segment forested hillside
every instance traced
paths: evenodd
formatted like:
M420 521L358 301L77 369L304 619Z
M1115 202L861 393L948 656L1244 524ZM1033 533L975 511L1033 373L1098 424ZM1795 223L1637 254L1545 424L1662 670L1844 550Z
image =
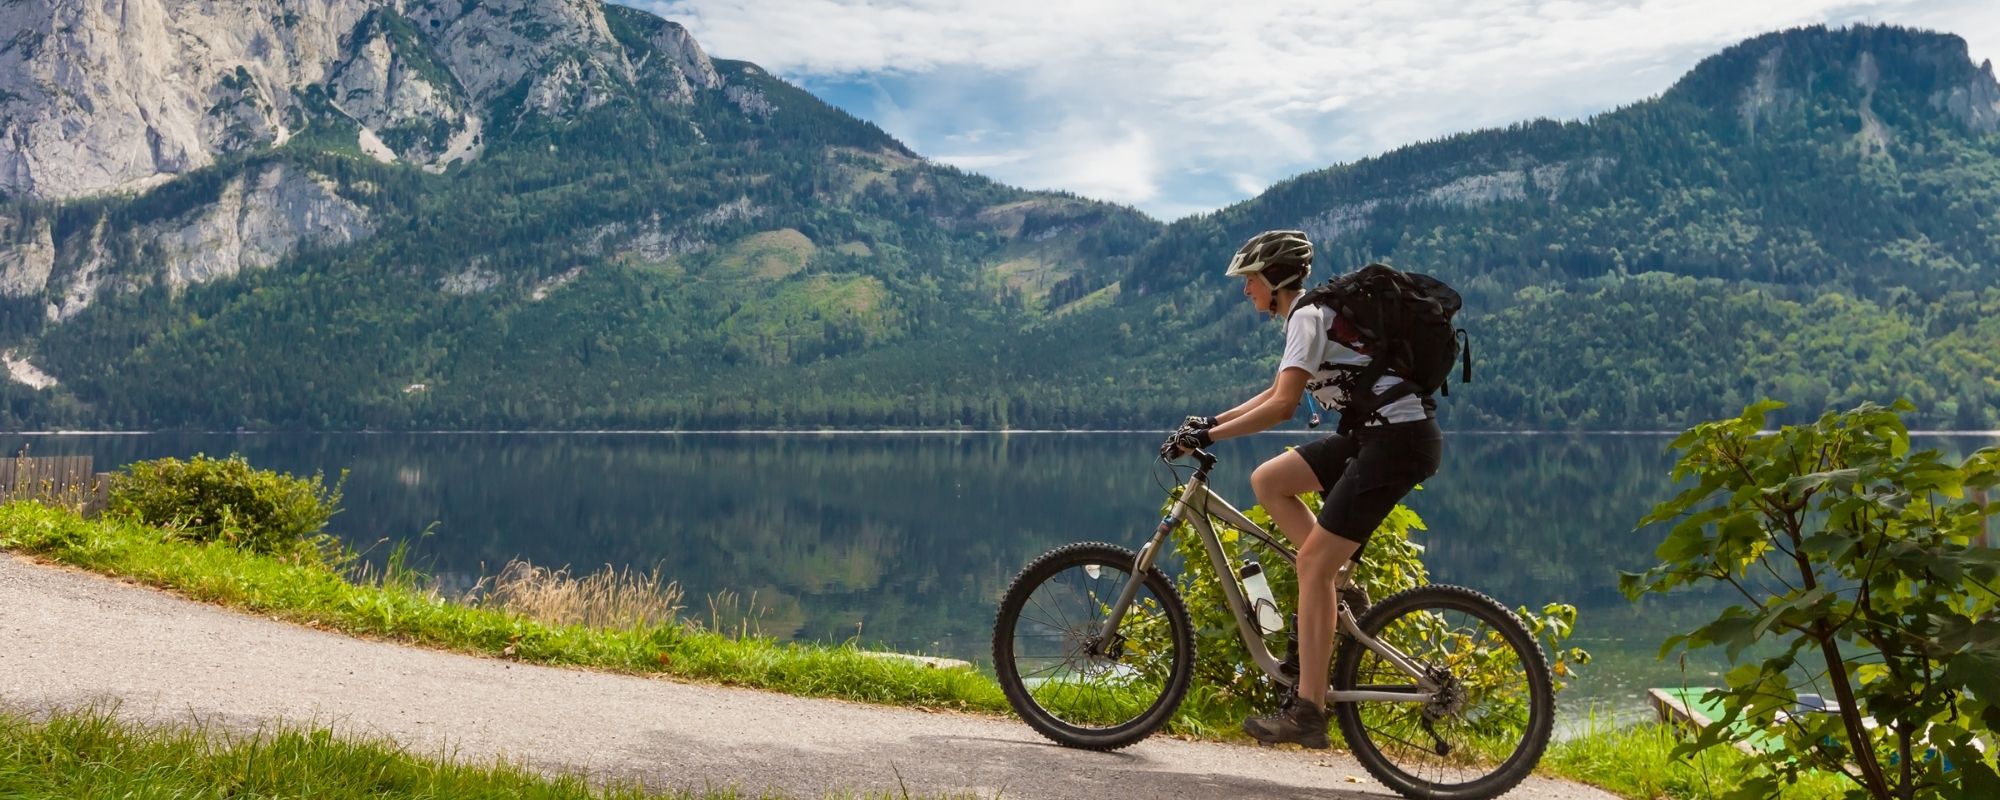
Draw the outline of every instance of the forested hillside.
M143 194L56 200L16 197L0 209L0 350L58 381L47 389L0 382L0 427L276 428L1156 427L1226 407L1270 378L1281 330L1256 317L1220 268L1244 237L1270 227L1303 227L1321 247L1320 277L1377 259L1442 276L1465 291L1477 376L1443 403L1447 426L1504 429L1673 429L1771 394L1810 410L1907 395L1929 427L2000 428L2000 86L1954 36L1883 27L1802 29L1755 38L1703 62L1664 95L1582 121L1529 123L1424 143L1288 180L1251 201L1164 227L1127 209L1055 194L1023 192L925 161L887 136L743 62L715 61L716 86L683 91L641 68L600 102L557 114L533 112L528 80L484 106L483 153L439 170L367 156L362 126L329 104L286 142L239 151ZM311 220L355 220L272 260L216 275L189 269L183 243L208 210L248 196L317 198ZM604 15L632 63L645 64L667 22L610 5ZM18 292L29 258L51 252L43 284Z
M1118 311L1058 332L1062 338L1102 342L1127 329L1144 333L1110 358L1120 390L1112 405L1146 404L1153 419L1170 419L1181 408L1218 408L1228 393L1178 403L1186 388L1267 381L1278 331L1253 324L1236 287L1219 278L1221 256L1258 229L1294 225L1314 234L1326 268L1349 269L1375 259L1439 275L1464 290L1477 363L1475 381L1445 402L1446 420L1464 428L1676 429L1769 394L1796 403L1796 414L1907 395L1919 405L1921 425L1966 428L2000 428L2000 157L2000 96L1990 64L1974 65L1959 38L1881 26L1836 31L1812 27L1759 37L1706 60L1662 96L1576 123L1538 122L1451 137L1292 179L1241 205L1171 226L1135 258Z

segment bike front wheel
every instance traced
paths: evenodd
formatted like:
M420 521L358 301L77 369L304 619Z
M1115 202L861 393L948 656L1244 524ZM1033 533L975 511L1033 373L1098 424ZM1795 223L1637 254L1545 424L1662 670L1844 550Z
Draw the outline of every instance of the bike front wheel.
M1032 561L1013 581L1002 600L995 625L993 651L996 675L1011 706L1033 729L1061 745L1108 751L1135 743L1161 728L1171 717L1188 689L1194 666L1194 645L1191 625L1182 600L1166 576L1156 568L1148 568L1111 637L1101 638L1103 623L1134 573L1136 555L1125 548L1103 543L1081 543L1058 548Z
M1511 789L1530 773L1543 754L1552 731L1554 687L1540 644L1515 614L1488 596L1462 587L1431 584L1402 592L1378 602L1357 621L1362 631L1410 660L1438 687L1428 702L1354 702L1334 704L1333 713L1355 758L1382 783L1406 797L1439 800L1485 800ZM1334 665L1332 685L1336 688L1416 692L1418 682L1382 654L1351 640L1344 641Z

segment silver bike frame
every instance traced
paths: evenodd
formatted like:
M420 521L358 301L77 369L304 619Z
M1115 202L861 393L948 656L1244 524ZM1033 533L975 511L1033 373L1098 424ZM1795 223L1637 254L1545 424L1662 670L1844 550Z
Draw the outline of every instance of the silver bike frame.
M1141 581L1181 519L1186 519L1201 538L1228 606L1237 623L1239 634L1255 665L1274 680L1287 687L1293 684L1280 670L1281 663L1266 646L1256 616L1242 590L1210 518L1257 540L1295 567L1297 557L1289 546L1251 521L1207 486L1207 460L1184 486L1177 503L1162 520L1152 537L1138 552L1134 570L1099 630L1098 642L1110 642L1137 592ZM1438 687L1419 665L1393 647L1361 631L1352 613L1339 614L1338 629L1413 679L1416 685L1401 687L1375 686L1359 689L1329 690L1326 702L1430 702ZM1341 583L1348 578L1343 568Z

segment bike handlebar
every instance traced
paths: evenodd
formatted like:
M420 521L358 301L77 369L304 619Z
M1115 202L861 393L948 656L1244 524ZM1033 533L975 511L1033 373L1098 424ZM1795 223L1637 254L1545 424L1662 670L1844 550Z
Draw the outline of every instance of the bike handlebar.
M1205 473L1212 469L1218 460L1214 455L1203 449L1198 448L1185 455L1193 455L1199 463L1201 471ZM1170 462L1178 460L1178 458L1170 459L1166 458L1162 458L1162 462Z

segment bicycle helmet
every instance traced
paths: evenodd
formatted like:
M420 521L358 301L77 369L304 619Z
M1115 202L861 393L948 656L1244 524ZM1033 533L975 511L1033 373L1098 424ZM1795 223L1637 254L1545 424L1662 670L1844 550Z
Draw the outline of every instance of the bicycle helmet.
M1303 286L1311 267L1313 245L1301 230L1270 230L1252 237L1238 250L1225 272L1225 276L1232 277L1254 274L1259 276L1274 293L1283 289Z

